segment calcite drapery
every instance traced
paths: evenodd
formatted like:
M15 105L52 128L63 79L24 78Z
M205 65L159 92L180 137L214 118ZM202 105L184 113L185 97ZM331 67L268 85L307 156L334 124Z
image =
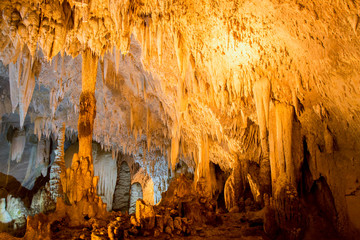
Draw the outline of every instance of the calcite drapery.
M277 223L280 228L284 230L288 237L299 239L304 232L304 224L301 211L301 204L296 187L300 179L300 168L303 162L302 141L294 141L299 137L299 128L294 116L294 108L284 103L276 102L270 104L269 134L272 189L273 196L271 201L271 207L275 210Z
M259 127L260 127L260 135L262 151L262 157L260 163L260 172L261 190L261 194L266 193L270 194L271 190L271 175L270 171L269 148L268 133L269 121L269 117L270 95L271 89L270 80L266 79L261 79L254 83L253 90Z

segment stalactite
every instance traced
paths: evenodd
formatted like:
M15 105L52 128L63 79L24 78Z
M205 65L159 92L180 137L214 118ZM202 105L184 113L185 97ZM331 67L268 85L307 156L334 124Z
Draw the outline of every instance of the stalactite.
M40 138L37 145L36 162L36 167L42 166L42 168L41 172L44 177L47 175L47 171L49 163L50 149L50 141L48 141L44 136L43 138ZM40 136L41 137L41 133Z
M33 70L34 64L34 56L31 56L29 50L25 47L19 56L16 63L10 63L9 70L9 78L11 98L12 108L13 112L19 104L20 127L23 127L28 108L31 101L33 92L35 87L35 78Z
M275 102L271 104L271 120L269 126L271 130L269 134L270 152L271 178L272 180L273 192L276 188L276 184L279 178L285 179L285 181L295 185L296 183L295 175L296 176L292 153L292 142L293 122L293 118L294 112L293 107L282 103ZM280 180L279 183L280 183L284 180Z
M266 193L270 194L271 176L270 170L269 151L268 131L269 123L269 116L270 94L270 82L267 78L256 81L253 87L254 98L255 102L257 115L258 119L258 123L260 128L260 135L262 151L262 158L260 163L261 181L262 190Z
M108 69L109 71L108 67L109 69L109 61L107 57L107 55L104 56L103 65L104 66L103 69L104 69L103 73L104 79L103 77L104 83L104 84L107 83Z
M133 108L131 104L130 107L130 131L132 132L134 125L134 117Z
M16 63L10 63L9 66L9 79L10 89L10 93L12 108L12 112L14 113L19 103L19 91L18 82L19 76L20 60L17 60Z
M175 170L175 167L178 159L179 151L179 142L180 140L178 136L174 136L176 137L172 137L171 142L171 155L170 160L172 172L176 171Z
M116 74L119 74L120 67L121 51L117 49L116 48L115 46L114 49L114 54L113 52L115 66Z
M24 130L15 130L13 137L12 135L11 146L11 160L13 161L20 162L25 148L26 140L26 135Z
M98 61L98 57L93 54L90 50L83 51L82 76L82 92L80 98L80 111L78 124L79 140L79 157L90 157L90 163L92 163L92 143L93 125L96 113L96 107L95 90L97 70L97 65Z
M111 210L112 208L113 196L115 189L116 182L117 176L116 160L112 158L111 158L107 155L102 154L96 158L94 164L94 175L99 177L97 188L97 192L99 196L104 196L103 201L103 202L107 204L107 210Z
M213 194L216 190L216 179L214 169L210 167L209 152L209 139L207 134L204 134L201 139L201 142L199 148L197 161L195 159L195 162L197 162L196 166L195 180L194 181L198 189L198 191L201 191L203 195L209 195Z
M23 186L29 186L27 187L32 188L32 184L34 184L28 181L31 179L31 178L33 170L33 166L35 165L36 151L36 147L32 145L30 153L29 160L27 168L24 179L23 180L21 184Z
M29 105L32 97L33 91L35 87L35 77L32 71L31 66L32 57L29 52L27 52L24 57L24 52L23 55L24 67L23 69L20 86L19 97L19 106L20 124L21 128L23 126Z
M161 24L157 24L156 29L156 44L157 48L158 62L160 64L162 64L162 50L163 34L162 26Z
M186 45L185 40L180 31L174 33L174 45L175 51L177 58L178 66L182 81L183 80L185 79L185 75L187 70L188 58L188 50Z

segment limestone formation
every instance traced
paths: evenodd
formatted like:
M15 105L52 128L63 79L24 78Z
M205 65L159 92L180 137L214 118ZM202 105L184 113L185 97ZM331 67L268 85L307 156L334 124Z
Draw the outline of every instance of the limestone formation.
M12 221L12 219L10 215L6 209L6 199L4 198L3 197L0 201L1 215L1 219L0 219L2 223L8 223Z
M63 196L63 188L61 180L61 176L64 171L65 171L64 150L65 132L66 128L64 123L61 129L60 128L60 133L58 137L58 144L57 148L55 152L55 159L51 167L50 172L50 181L49 179L51 196L53 201L56 202L58 198Z
M118 171L117 178L117 182L114 194L113 205L113 210L119 210L123 212L129 211L130 197L130 191L131 179L130 170L128 164L124 161L120 163L120 167L118 163L117 170Z
M259 237L263 234L280 239L320 239L324 238L357 239L360 235L360 144L360 99L359 2L354 0L327 1L323 0L198 0L120 0L2 0L0 6L0 199L12 196L14 206L24 205L23 214L45 212L28 218L26 238L94 238L167 237L195 235L199 237L216 239L224 233L229 238ZM77 233L72 227L87 229ZM139 210L134 208L139 197Z
M144 229L148 229L149 230L154 228L155 226L155 212L153 206L149 205L146 205L143 200L139 199L136 202L136 210L135 217L136 215L136 220Z

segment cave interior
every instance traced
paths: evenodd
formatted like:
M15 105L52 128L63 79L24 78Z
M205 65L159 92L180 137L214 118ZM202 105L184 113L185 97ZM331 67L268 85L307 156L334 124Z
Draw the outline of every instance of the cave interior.
M93 240L136 239L291 239L360 239L360 40L359 36L360 4L357 0L61 0L1 0L0 5L0 239L89 239Z

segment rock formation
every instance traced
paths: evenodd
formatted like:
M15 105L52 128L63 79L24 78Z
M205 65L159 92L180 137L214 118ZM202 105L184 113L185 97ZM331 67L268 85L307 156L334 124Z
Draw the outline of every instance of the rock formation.
M302 0L199 0L141 0L108 1L100 0L5 0L0 2L0 199L4 199L2 211L3 230L20 237L24 232L14 232L14 224L25 225L24 216L28 216L25 238L59 238L63 229L86 227L80 238L127 238L131 236L183 236L218 237L215 232L229 232L228 238L266 234L271 238L287 239L340 238L357 239L360 235L360 162L359 153L360 99L359 2L351 0L326 1ZM15 218L6 206L15 206L23 210ZM232 230L217 229L223 224L234 224Z

